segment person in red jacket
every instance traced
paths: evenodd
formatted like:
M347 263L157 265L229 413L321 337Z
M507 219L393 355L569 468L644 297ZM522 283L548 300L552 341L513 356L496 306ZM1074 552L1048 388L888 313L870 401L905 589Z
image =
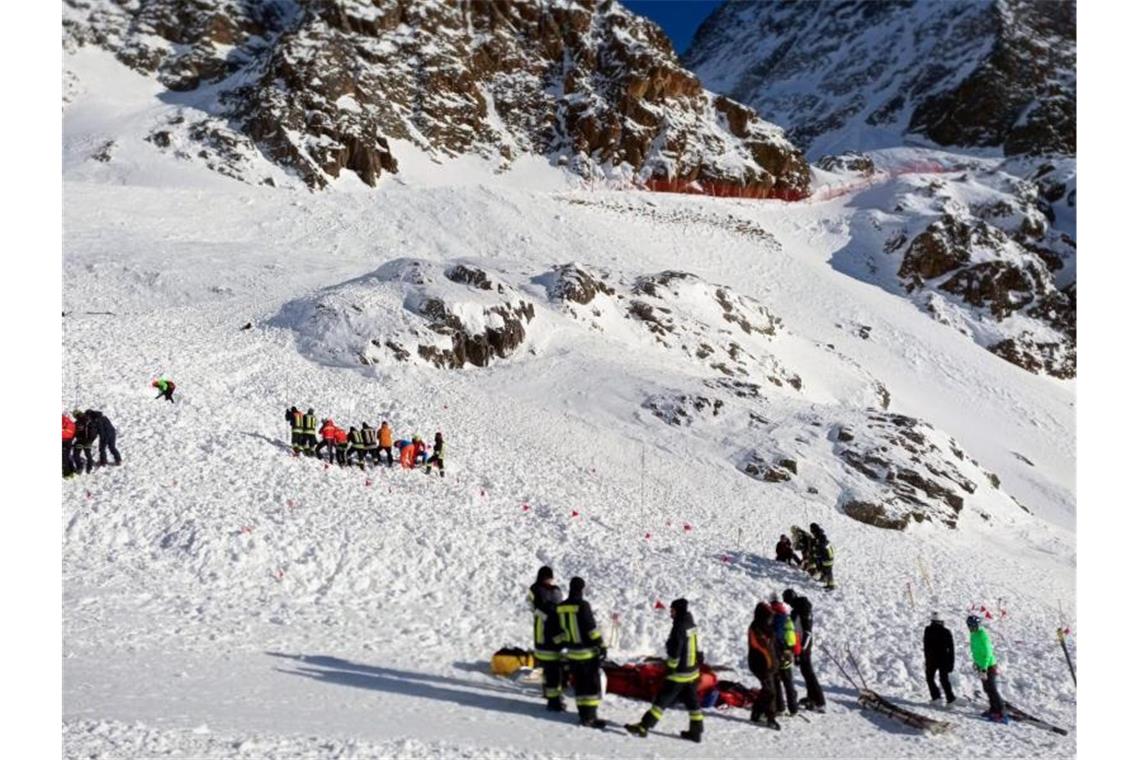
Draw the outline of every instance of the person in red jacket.
M348 445L348 432L340 428L335 428L336 460L339 465L344 466L347 464Z
M324 420L320 429L320 433L321 441L317 446L314 453L319 456L323 447L328 450L328 463L332 464L334 460L336 437L336 426L332 419Z
M413 435L413 465L423 463L427 461L426 445L422 439L417 435Z
M75 472L73 461L73 444L75 436L75 422L65 412L62 416L62 474L64 478L70 478L74 476Z

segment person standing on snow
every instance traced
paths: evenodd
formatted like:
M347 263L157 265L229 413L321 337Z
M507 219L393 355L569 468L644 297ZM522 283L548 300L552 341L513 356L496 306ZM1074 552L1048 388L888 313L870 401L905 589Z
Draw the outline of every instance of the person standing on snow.
M349 450L348 433L342 428L335 428L336 460L339 466L346 466L348 462Z
M768 601L773 613L772 630L777 658L776 691L776 712L782 715L786 710L789 715L794 716L798 713L798 705L792 670L798 651L795 628L788 606L773 593Z
M689 729L680 733L681 738L700 743L703 730L703 715L700 709L696 686L700 675L700 660L698 630L688 609L687 599L680 598L673 601L669 607L673 623L666 645L667 661L667 674L664 684L655 698L652 706L642 717L640 722L626 725L625 729L635 736L644 738L648 732L661 718L667 708L680 698L689 712Z
M303 419L304 415L298 410L296 406L292 406L286 411L285 418L290 425L291 435L291 445L294 456L299 455L303 447L304 441L304 432Z
M387 421L382 421L379 431L379 449L385 452L387 459L387 464L389 468L393 467L393 456L392 452L393 440L392 430ZM379 452L376 459L379 463Z
M302 418L302 422L303 434L302 439L304 452L308 456L314 456L317 443L317 419L313 408L309 408Z
M776 720L776 692L774 679L777 666L774 642L772 636L772 610L766 602L760 602L755 607L753 620L748 629L748 668L759 679L761 686L759 694L753 704L750 719L753 723L759 723L761 714L766 717L766 727L775 730L780 730L780 725Z
M158 389L159 393L154 399L164 398L170 402L174 403L173 395L176 387L173 381L164 378L160 378L151 382L152 387Z
M432 456L426 462L426 474L431 473L433 463L438 464L440 476L444 477L444 443L442 433L437 431L435 435Z
M945 626L938 613L933 613L930 624L925 628L923 638L926 681L930 691L932 701L942 700L942 693L935 684L935 674L937 673L948 705L956 701L949 678L949 673L953 672L955 659L953 636Z
M314 452L319 457L322 449L327 449L328 453L328 465L334 463L334 456L336 448L336 426L331 418L324 420L320 429L321 440Z
M357 459L361 469L364 469L364 460L365 458L362 433L354 426L350 426L347 439L348 445L347 461L350 465L354 456Z
M989 708L983 716L997 722L1008 722L1005 713L1005 705L998 688L998 674L997 663L988 633L982 626L980 617L971 614L967 618L967 626L970 632L970 646L974 667L981 675L984 690L989 702Z
M376 430L365 421L362 425L360 432L363 443L363 449L360 463L363 470L365 456L370 454L373 460L373 465L379 465L380 461L380 457Z
M826 590L834 590L835 586L833 574L834 551L823 529L817 523L811 523L810 528L813 540L814 563L821 575L820 579L824 582Z
M62 415L62 476L67 479L72 478L75 473L75 468L73 460L73 450L76 427L74 420L64 412Z
M566 710L562 695L561 632L557 607L563 598L561 588L554 583L554 575L551 567L543 566L538 571L535 583L528 590L527 599L532 608L533 618L534 657L543 673L543 694L547 702L547 711L560 712Z
M813 626L812 604L807 597L796 593L792 588L784 589L782 599L789 606L791 619L796 633L798 652L793 659L799 666L807 695L800 703L802 707L821 712L825 710L826 702L822 689L814 672L811 658L814 641L812 630Z
M83 411L77 409L72 412L75 418L74 459L74 465L76 472L83 472L90 473L94 466L94 462L91 451L94 442L98 434L93 420L89 420L87 416ZM81 459L86 459L85 465Z
M799 567L800 563L800 559L795 552L790 538L782 533L776 546L775 556L777 561L782 562Z
M604 728L608 722L597 717L597 710L601 703L600 663L606 656L607 652L594 618L590 604L584 598L585 581L576 575L570 581L568 598L556 607L561 633L561 642L565 647L570 673L573 680L580 725L595 728Z
M116 466L122 465L121 457L115 445L116 430L111 422L101 411L87 410L87 418L93 422L99 438L99 466L108 466L107 451L110 450Z

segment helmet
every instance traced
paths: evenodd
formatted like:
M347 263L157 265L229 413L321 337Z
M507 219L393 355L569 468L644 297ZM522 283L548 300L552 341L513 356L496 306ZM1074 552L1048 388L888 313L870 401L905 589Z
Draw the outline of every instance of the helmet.
M578 576L574 576L571 580L569 586L570 594L575 595L579 595L583 593L586 585L584 579Z
M809 529L812 533L818 533L822 530L818 524L814 522L810 524Z
M538 571L537 578L537 582L542 582L546 580L553 580L554 576L553 570L548 566L542 566Z
M795 598L796 598L796 594L792 588L788 588L784 590L782 595L783 601L788 604L791 605Z
M688 601L684 598L679 598L672 601L670 605L671 609L675 610L677 614L682 615L688 611Z
M306 413L312 415L315 414L315 413L313 408L309 408Z
M967 617L966 622L968 628L973 629L979 627L981 623L981 619L976 615L971 614Z

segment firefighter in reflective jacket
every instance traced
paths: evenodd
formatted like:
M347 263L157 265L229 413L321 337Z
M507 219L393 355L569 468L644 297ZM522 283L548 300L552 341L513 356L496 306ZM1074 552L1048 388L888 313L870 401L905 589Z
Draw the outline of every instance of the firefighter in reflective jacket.
M667 708L680 698L689 711L689 729L680 733L681 737L696 742L700 742L703 730L703 715L700 710L696 687L700 674L700 662L698 630L688 610L688 603L685 598L673 600L669 608L674 623L666 644L667 662L667 674L666 679L652 706L642 717L640 722L626 725L626 730L637 736L645 737L650 729L659 721Z
M285 417L286 421L290 423L291 437L291 445L294 455L298 455L303 448L304 440L304 426L303 422L304 416L294 405L287 410Z
M547 710L557 712L565 711L565 704L562 698L561 632L556 608L563 599L561 588L555 584L552 568L544 566L539 569L535 583L528 590L527 598L532 608L534 619L533 627L534 657L543 672L543 694L547 701Z
M820 570L821 578L824 582L826 590L833 590L835 586L833 574L834 551L823 529L817 523L812 523L809 528L813 538L813 547L816 567Z
M347 459L349 447L348 440L348 433L342 428L336 428L334 432L336 448L336 458L338 465L343 466L347 464Z
M313 408L309 408L302 419L303 433L303 445L305 453L310 456L315 455L317 444L317 419Z
M606 655L606 649L594 618L590 604L583 598L585 583L582 578L576 576L570 580L568 599L556 606L561 631L561 642L565 648L565 654L573 680L580 725L603 729L607 722L597 717L597 709L601 702L600 662Z
M380 454L378 444L376 429L372 427L365 421L362 425L360 432L362 440L362 449L359 455L361 469L363 469L366 455L371 454L374 465L380 464Z

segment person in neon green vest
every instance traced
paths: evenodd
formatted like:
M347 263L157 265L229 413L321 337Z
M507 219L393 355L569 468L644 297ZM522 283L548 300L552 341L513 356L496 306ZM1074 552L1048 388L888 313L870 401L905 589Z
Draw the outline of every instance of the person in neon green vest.
M152 381L151 386L159 390L159 395L154 399L164 398L172 403L174 402L173 394L175 389L175 384L171 381L164 378Z
M967 626L970 632L970 649L975 668L981 675L984 690L989 701L989 709L984 715L992 720L1000 722L1009 722L1005 715L1005 706L998 689L998 670L993 648L988 632L982 627L980 617L971 614L967 618Z

